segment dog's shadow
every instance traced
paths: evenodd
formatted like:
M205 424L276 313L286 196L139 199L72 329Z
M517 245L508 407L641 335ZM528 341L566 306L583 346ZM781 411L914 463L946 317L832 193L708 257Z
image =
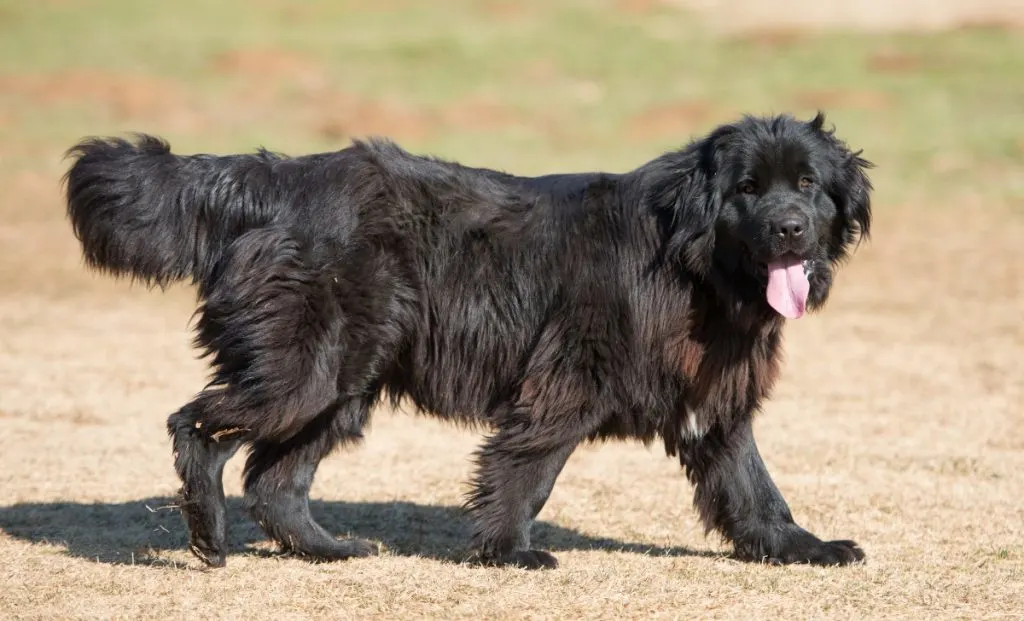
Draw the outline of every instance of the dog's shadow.
M71 502L25 503L0 507L0 531L10 537L34 543L62 546L72 556L110 564L171 565L159 552L187 549L187 536L184 525L173 499L155 497L120 503L79 503ZM453 506L424 505L406 502L329 502L311 501L311 512L327 530L340 536L354 536L381 542L391 554L420 556L442 561L461 562L469 558L468 542L469 523L461 509ZM684 547L665 547L592 536L547 522L538 521L532 529L535 546L552 550L598 550L669 556L719 556L715 553L695 551ZM264 534L245 515L239 498L229 498L229 545L231 554L246 553L264 555L274 554Z

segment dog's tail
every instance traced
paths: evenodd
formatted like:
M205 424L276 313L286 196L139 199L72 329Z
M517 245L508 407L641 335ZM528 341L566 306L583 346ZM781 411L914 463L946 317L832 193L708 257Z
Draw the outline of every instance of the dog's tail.
M216 156L208 155L175 156L167 142L153 136L138 134L133 141L117 138L88 138L75 145L66 154L75 160L64 178L68 216L89 266L120 276L127 275L153 285L162 285L187 278L199 283L211 275L225 248L243 232L272 222L277 201L272 194L271 167L276 157L264 151L249 155Z

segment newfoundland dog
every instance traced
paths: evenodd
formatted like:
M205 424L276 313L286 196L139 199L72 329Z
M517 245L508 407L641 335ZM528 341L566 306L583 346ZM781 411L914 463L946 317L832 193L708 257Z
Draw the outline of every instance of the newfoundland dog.
M319 462L338 446L359 443L375 403L408 401L424 414L488 429L465 507L473 520L472 547L479 563L540 568L557 566L555 556L531 546L530 530L566 461L581 442L611 440L662 441L695 487L695 505L708 531L716 530L734 545L736 557L757 562L845 565L865 558L853 540L824 541L797 525L758 453L751 423L779 375L783 325L825 305L837 266L869 230L871 185L864 172L872 166L827 129L821 114L806 122L789 116L743 117L625 174L594 172L525 177L412 154L385 139L362 140L336 152L288 157L262 150L245 155L175 155L159 137L88 138L68 151L74 161L65 178L67 212L88 266L158 285L189 278L198 291L196 342L212 359L211 382L167 421L192 553L211 566L224 566L227 548L223 467L241 445L249 446L244 472L245 503L253 519L286 551L325 560L373 555L378 547L364 540L335 538L310 517L308 496Z

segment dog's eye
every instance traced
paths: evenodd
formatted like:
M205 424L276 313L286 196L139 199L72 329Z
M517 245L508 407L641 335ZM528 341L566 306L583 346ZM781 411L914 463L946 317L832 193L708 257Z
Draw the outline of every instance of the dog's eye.
M799 179L799 187L802 191L808 189L814 185L813 179L807 176L804 176Z
M753 182L748 180L740 182L737 186L737 192L741 194L750 195L754 194L757 191Z

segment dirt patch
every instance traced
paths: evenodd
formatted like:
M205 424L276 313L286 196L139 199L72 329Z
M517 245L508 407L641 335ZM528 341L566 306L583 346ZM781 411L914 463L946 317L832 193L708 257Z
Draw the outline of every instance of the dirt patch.
M485 131L529 124L529 120L503 104L492 99L480 98L470 98L463 101L458 101L442 109L440 116L448 126L466 130Z
M995 14L997 16L976 18L970 17L960 21L954 25L953 29L972 31L982 31L1006 33L1012 33L1021 31L1024 26L1024 20L1018 15L1008 18Z
M662 0L616 0L615 7L621 12L635 14L645 14L657 9L665 4Z
M323 92L312 96L314 108L313 116L317 133L330 140L373 135L388 136L397 140L424 139L444 131L492 131L510 127L533 125L544 121L526 116L491 98L474 96L435 108L417 107L398 100L369 98L349 93Z
M19 16L17 15L11 10L7 8L0 8L0 27L11 27L19 21Z
M531 61L523 65L520 70L523 76L531 81L546 82L550 82L559 77L561 73L557 65L552 61L545 59L541 59Z
M14 74L0 75L0 90L8 94L32 100L38 105L48 106L86 103L105 107L116 117L120 119L161 116L185 106L183 90L170 80L147 75L113 73L91 69L77 69L50 74Z
M766 50L780 50L795 47L809 38L808 32L793 28L767 28L743 32L733 35L732 39L740 43L748 44L756 48Z
M313 115L315 132L332 142L353 137L363 137L373 135L387 136L399 140L420 140L430 135L438 125L432 114L400 102L369 99L357 95L337 92L317 94Z
M919 56L905 53L888 51L874 54L868 57L866 61L867 68L871 71L879 73L889 73L902 74L920 72L925 66L925 60Z
M288 80L321 79L324 73L321 66L303 55L293 51L271 48L249 48L230 50L216 54L210 60L210 66L215 72L225 75L239 76L264 80L270 79L279 80L283 78Z
M979 163L976 159L962 153L941 151L932 155L928 160L928 168L937 175L944 175L961 174L975 169Z
M626 130L628 137L635 140L644 141L668 135L684 135L697 131L715 119L723 116L723 112L714 108L711 103L699 100L690 100L657 105L647 109L629 118L626 123Z
M479 4L479 8L482 13L490 17L502 19L516 19L525 17L528 13L528 9L525 5L525 3L508 0L487 0Z
M868 70L875 73L900 75L918 73L926 71L940 71L955 68L953 60L934 55L926 56L893 50L882 50L868 56L865 61L865 65Z
M891 107L891 102L888 96L882 92L865 90L851 90L833 89L829 90L808 91L796 94L793 99L795 105L805 108L826 110L833 109L850 109L874 111L886 110Z

